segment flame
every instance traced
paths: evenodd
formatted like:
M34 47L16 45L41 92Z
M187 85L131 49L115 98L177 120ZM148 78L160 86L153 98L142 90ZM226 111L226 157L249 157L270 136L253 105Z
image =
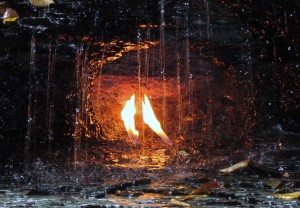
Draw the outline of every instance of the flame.
M171 141L162 129L161 126L160 122L157 119L152 108L149 100L147 96L145 94L144 96L144 100L142 103L143 115L143 119L146 124L157 134L159 135L164 142L170 145L173 143Z
M135 144L139 142L137 141L139 133L135 128L134 116L136 112L135 105L134 107L135 98L134 93L131 97L131 99L127 101L126 102L125 106L121 112L121 116L123 121L124 121L125 127L128 133L129 139Z
M135 95L133 94L130 99L130 100L126 101L126 102L125 106L121 112L121 116L128 134L130 140L135 144L139 143L138 140L139 132L135 129L135 125L134 116L136 113L135 104L134 106L135 100ZM171 141L162 129L160 123L157 119L152 108L149 100L147 96L145 94L144 96L144 101L142 101L143 119L146 124L166 143L170 145L172 145Z

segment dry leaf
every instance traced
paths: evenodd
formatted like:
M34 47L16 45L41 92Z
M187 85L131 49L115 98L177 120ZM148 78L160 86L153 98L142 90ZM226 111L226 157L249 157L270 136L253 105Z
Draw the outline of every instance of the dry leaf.
M50 4L54 4L55 2L52 0L29 0L29 2L33 5L37 7L46 7L50 5Z
M184 157L189 157L187 156L191 155L184 150L180 150L179 152L178 150L178 155Z
M190 207L191 205L187 203L179 201L175 199L171 199L169 203L172 205L177 206L186 207Z
M214 180L215 181L210 181L201 185L202 186L198 189L195 189L190 192L189 194L192 195L201 195L206 194L210 192L215 189L222 188L223 188L223 184Z
M248 166L249 160L245 160L243 161L238 163L234 165L224 169L219 170L219 172L227 174L227 173L231 173L235 171L239 170Z

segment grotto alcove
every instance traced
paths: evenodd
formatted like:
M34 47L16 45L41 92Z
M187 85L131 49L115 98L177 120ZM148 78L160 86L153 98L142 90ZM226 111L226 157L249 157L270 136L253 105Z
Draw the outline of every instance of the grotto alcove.
M128 1L120 0L106 1L98 0L56 1L48 7L36 7L25 1L0 1L0 47L1 88L0 129L0 197L0 206L55 206L94 207L129 206L135 207L190 206L254 206L262 207L299 205L299 136L299 7L296 1L291 2L194 0L188 1ZM219 170L242 161L248 165L243 169L227 174L219 173ZM130 101L135 112L131 111L124 117L135 125L127 132L121 113ZM291 193L289 200L282 200L282 193ZM15 17L9 19L7 11Z

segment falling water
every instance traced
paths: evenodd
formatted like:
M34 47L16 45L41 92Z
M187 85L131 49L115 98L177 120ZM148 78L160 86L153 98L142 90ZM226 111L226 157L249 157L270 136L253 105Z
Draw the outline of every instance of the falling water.
M31 159L31 154L32 146L34 142L35 138L34 131L35 116L34 109L34 96L35 84L36 58L36 41L34 33L33 35L32 33L30 45L31 46L30 57L30 68L28 82L28 89L29 87L27 114L27 130L25 140L25 149L24 153L25 157L24 156L25 161L24 162L27 168L29 164Z
M249 80L249 83L247 84L249 97L247 100L247 109L251 109L251 106L253 106L254 100L254 89L253 70L253 64L252 51L252 46L250 41L248 41L246 52L247 56L246 61L246 68L242 70L249 76L247 76L247 80ZM249 126L251 121L250 118L251 118L250 111L248 111L248 114L245 123L245 128L246 130ZM253 109L254 113L255 115L255 109Z
M274 56L273 69L274 73L276 73L277 63L277 56L276 41L276 37L273 37L273 58Z
M209 0L206 0L206 6L207 22L207 30L206 28L207 32L206 30L207 34L207 38L208 48L212 47L211 45L213 41L211 40L212 36L212 27L210 17L210 4Z
M285 30L286 35L288 32L288 27L287 18L287 14L285 10L284 14L284 18Z
M77 105L75 110L75 114L74 135L73 133L74 141L74 159L75 167L79 160L79 156L81 143L81 135L80 116L80 110L79 105ZM77 51L76 63L75 72L75 78L76 98L78 103L81 98L81 94L80 87L81 81L80 83L81 67L81 59L83 51L83 47L81 46Z
M185 9L185 20L184 24L185 30L185 68L186 72L187 84L188 104L186 111L187 117L190 117L191 119L191 123L188 127L187 129L190 129L189 136L192 135L193 135L193 121L192 102L192 75L190 65L190 37L189 18L189 2L188 0L185 4L186 8Z
M94 18L94 22L93 27L96 28L96 27L99 22L99 11L96 11L95 14Z
M91 137L90 126L90 94L89 89L91 80L91 76L89 70L88 53L89 55L89 47L87 47L87 48L84 55L83 72L83 76L82 74L83 79L83 83L82 88L83 86L82 105L82 111L84 123L84 138L86 138L86 139ZM89 143L85 142L85 160L89 159L88 158L88 144Z
M138 83L138 96L136 96L136 103L137 111L139 111L141 112L142 107L141 102L142 104L142 96L143 98L142 91L142 68L141 51L141 39L142 39L140 30L138 30L137 33L137 65ZM139 139L144 140L144 126L143 124L142 132L140 132L141 138ZM139 116L137 118L137 123L143 123L142 118L143 117Z
M145 63L144 61L145 70L146 84L148 84L149 72L149 51L147 47L145 50ZM149 42L150 42L150 28L147 28L146 33L146 41Z
M176 25L176 64L176 69L177 87L177 95L178 109L178 134L181 134L182 124L182 102L181 85L181 70L180 61L179 44L179 23L178 16L177 14Z
M108 50L109 44L104 44L102 51L100 66L99 70L98 79L98 98L100 99L101 88L102 80L101 81L102 77L102 74L103 70L102 72L104 61L104 59L106 54L109 49ZM100 103L100 100L99 101Z
M53 78L55 67L57 51L57 44L50 43L48 49L49 47L48 62L48 72L46 88L47 88L46 93L46 125L47 129L48 145L48 154L52 153L53 134L53 112L54 108L53 97L54 99L53 90Z
M138 81L139 91L139 95L141 95L141 83L142 79L141 68L141 33L138 29L137 40L137 65Z
M160 45L160 70L162 78L163 96L162 106L163 110L162 126L164 129L166 116L166 79L165 56L165 25L166 27L165 18L165 0L161 0L160 3Z
M212 85L209 79L209 76L207 76L206 82L208 91L207 94L207 107L206 130L206 134L207 138L211 140L213 139L212 130L213 117L212 114L212 104L210 101L212 98L213 97L212 92ZM209 53L212 55L214 55L213 39L212 28L211 20L210 15L210 0L206 0L206 5L207 25L206 31L207 35L207 41Z
M76 57L75 76L76 99L77 103L75 110L75 127L73 136L74 140L74 158L75 168L78 163L82 162L80 154L82 148L84 151L84 156L86 160L88 156L87 147L88 143L83 140L85 138L89 138L90 136L89 126L90 122L89 118L89 112L90 106L89 95L90 77L88 65L88 48L81 44L77 51Z

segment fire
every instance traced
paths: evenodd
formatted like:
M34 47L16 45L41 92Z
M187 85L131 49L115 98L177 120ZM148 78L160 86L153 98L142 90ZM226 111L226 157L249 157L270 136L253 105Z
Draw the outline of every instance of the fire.
M121 112L121 116L123 121L124 121L125 127L128 133L129 138L134 144L138 143L138 138L139 132L135 129L135 125L134 116L136 112L135 105L134 107L135 98L134 93L131 97L131 99L126 102L125 106Z
M162 129L160 122L157 119L152 108L149 100L147 96L145 94L144 97L144 101L142 101L143 120L164 142L170 145L173 143L171 141L166 134ZM139 133L135 128L134 116L136 112L136 110L134 104L135 97L134 94L131 97L131 99L127 101L121 113L122 120L124 121L125 127L128 133L129 137L133 143L137 143L137 140Z
M162 129L161 126L160 122L157 119L152 108L149 100L147 96L145 94L144 96L144 100L142 103L143 115L143 119L146 124L157 134L158 134L163 141L168 144L171 145L172 143L171 141Z

